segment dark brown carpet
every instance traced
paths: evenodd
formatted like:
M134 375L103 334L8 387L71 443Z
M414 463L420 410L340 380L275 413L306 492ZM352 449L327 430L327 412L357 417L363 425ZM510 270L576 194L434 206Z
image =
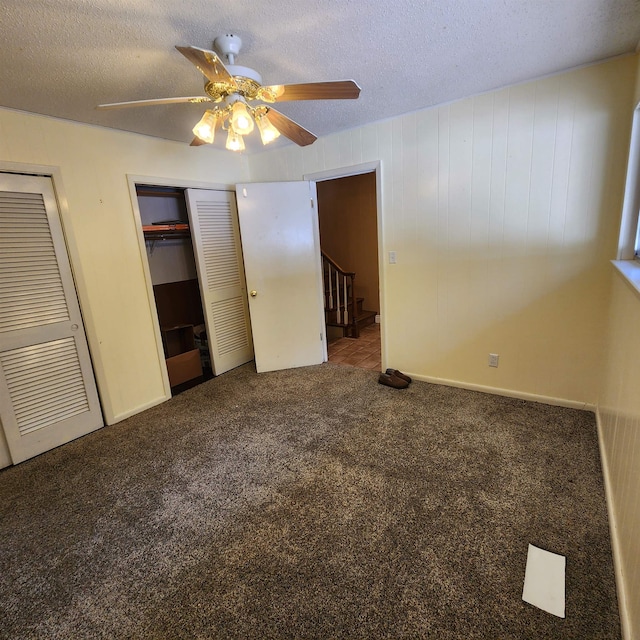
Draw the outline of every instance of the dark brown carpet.
M257 375L250 364L189 390L169 402L0 473L0 638L323 638L599 638L621 638L607 519L594 416L589 413L416 382L403 392L378 385L375 372L327 364L315 367ZM567 556L567 618L562 620L521 601L528 543Z

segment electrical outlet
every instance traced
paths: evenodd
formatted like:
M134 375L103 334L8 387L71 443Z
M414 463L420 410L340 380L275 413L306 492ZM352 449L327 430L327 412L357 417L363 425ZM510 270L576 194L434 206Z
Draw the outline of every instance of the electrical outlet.
M491 353L489 355L489 361L488 363L490 367L498 367L499 361L499 354Z

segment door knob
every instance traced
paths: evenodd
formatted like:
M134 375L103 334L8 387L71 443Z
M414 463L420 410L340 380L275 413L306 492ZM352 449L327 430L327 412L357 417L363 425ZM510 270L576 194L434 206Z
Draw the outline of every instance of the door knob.
M251 290L250 292L250 296L252 297L256 297L257 295L257 291L255 290Z

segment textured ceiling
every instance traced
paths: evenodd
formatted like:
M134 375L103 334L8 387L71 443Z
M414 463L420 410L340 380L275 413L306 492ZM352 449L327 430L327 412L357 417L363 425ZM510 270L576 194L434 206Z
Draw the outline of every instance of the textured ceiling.
M363 88L357 101L280 103L279 110L320 136L637 50L640 33L640 0L313 0L270 0L261 4L250 0L18 0L3 0L1 20L0 106L190 143L191 129L204 110L201 106L188 104L156 106L114 111L96 111L96 104L172 96L203 95L203 76L173 47L177 44L211 48L215 36L232 32L243 39L243 49L235 63L259 70L265 84L354 79Z

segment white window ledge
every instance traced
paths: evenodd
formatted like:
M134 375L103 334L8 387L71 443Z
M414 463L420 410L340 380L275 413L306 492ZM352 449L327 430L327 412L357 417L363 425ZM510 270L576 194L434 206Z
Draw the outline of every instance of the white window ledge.
M615 260L611 263L629 283L635 290L638 295L640 295L640 261L636 260Z

